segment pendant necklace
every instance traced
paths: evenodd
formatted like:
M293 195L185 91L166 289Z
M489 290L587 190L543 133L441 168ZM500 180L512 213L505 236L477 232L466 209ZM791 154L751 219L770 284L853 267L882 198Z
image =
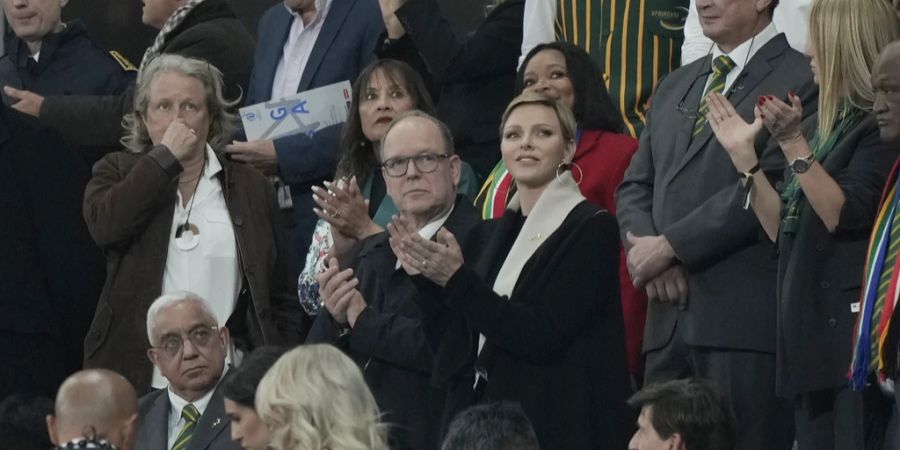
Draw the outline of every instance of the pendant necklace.
M196 247L199 242L199 229L196 224L190 223L189 219L192 211L193 205L198 193L199 184L204 172L206 161L206 156L204 152L204 161L203 166L195 184L195 188L190 200L188 208L188 212L184 223L178 226L175 232L175 242L179 249L184 250L190 250Z

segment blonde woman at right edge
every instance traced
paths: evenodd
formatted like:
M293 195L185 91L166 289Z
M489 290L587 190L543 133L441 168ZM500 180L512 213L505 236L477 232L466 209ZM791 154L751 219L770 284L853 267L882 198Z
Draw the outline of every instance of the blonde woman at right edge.
M759 97L753 122L746 124L723 95L713 94L709 96L709 123L743 181L750 205L767 237L778 247L776 365L776 394L793 401L798 450L863 449L866 437L862 389L872 384L869 320L863 320L862 327L854 327L858 315L862 320L872 308L863 306L864 314L858 314L863 266L867 258L868 237L877 217L879 199L896 153L880 141L878 127L872 112L875 95L871 82L871 70L879 51L900 36L900 21L888 2L881 0L815 0L810 15L810 39L808 48L814 80L819 87L817 128L810 138L804 136L801 120L804 108L812 108L791 92L786 101L770 95ZM760 169L753 141L764 127L777 140L790 169L783 186L776 190ZM854 329L863 336L854 350ZM873 289L862 288L876 297L879 290L877 280ZM851 381L847 387L847 368L852 362Z

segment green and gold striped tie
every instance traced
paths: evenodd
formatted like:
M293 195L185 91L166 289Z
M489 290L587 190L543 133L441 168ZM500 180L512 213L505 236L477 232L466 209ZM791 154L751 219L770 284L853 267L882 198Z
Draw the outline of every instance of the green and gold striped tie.
M726 55L722 55L713 60L713 72L711 81L703 96L694 125L693 136L697 136L703 129L707 122L708 105L706 101L707 96L712 92L716 92L721 93L724 89L726 82L726 78L728 74L735 66L734 61Z
M179 433L171 450L183 450L187 448L190 442L200 416L200 412L193 404L189 404L183 408L181 415L185 422Z
M871 332L870 340L871 350L870 371L875 371L881 358L878 349L879 341L878 326L885 301L887 297L890 283L900 247L900 207L894 210L894 216L892 222L892 226L889 237L889 244L882 271L873 309Z

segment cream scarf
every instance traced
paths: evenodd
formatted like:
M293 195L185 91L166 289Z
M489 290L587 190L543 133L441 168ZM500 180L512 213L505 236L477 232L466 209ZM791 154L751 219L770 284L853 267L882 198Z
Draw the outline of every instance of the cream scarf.
M565 171L547 185L527 217L524 224L503 263L493 285L494 293L509 298L524 266L548 236L552 234L562 223L575 206L585 200L572 176L570 171ZM512 198L507 209L517 211L521 209L518 192ZM480 334L478 352L482 350L485 340L485 336Z

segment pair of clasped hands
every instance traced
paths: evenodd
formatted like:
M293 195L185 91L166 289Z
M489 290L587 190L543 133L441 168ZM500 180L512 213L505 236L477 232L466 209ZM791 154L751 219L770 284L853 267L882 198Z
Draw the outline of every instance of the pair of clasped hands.
M800 99L794 92L788 94L789 104L771 95L760 96L754 109L754 120L749 123L742 118L724 95L714 92L707 96L708 111L707 119L718 141L728 153L737 171L742 173L750 171L758 162L754 141L764 126L783 149L795 140L803 139L801 129L802 107ZM645 289L649 299L673 305L682 309L687 308L688 292L687 275L682 265L678 262L673 249L664 235L652 236L636 236L628 231L626 238L630 246L626 260L631 279L635 287Z
M368 201L364 199L355 178L348 179L325 183L325 188L313 187L313 198L318 207L313 209L316 215L331 225L334 244L327 259L326 269L316 275L323 305L336 322L354 327L357 319L367 305L357 287L359 283L352 268L341 269L337 258L360 240L383 231L368 215ZM401 266L410 275L422 275L441 286L445 285L451 276L462 266L463 258L461 249L453 234L444 228L438 230L434 241L422 237L417 231L426 224L402 213L394 216L388 225L389 243Z

